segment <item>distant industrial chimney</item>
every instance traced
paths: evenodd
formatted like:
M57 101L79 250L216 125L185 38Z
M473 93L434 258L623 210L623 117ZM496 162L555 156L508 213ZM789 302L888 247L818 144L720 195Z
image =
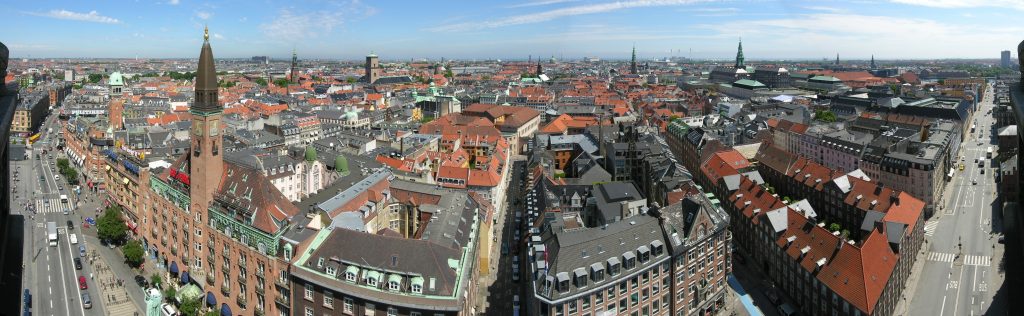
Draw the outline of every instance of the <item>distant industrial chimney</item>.
M926 123L921 125L921 137L920 141L923 142L921 143L926 142L929 137L931 123Z

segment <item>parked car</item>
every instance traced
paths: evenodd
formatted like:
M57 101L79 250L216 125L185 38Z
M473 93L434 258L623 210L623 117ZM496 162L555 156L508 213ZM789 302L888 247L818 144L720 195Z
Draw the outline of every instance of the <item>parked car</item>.
M23 299L25 307L31 307L32 303L32 296L29 289L24 289L23 295Z
M73 259L75 268L77 270L81 270L82 268L82 263L81 258L77 258L77 257Z
M79 245L79 256L81 257L85 257L86 255L86 249L85 245Z
M772 304L777 305L781 302L781 300L778 295L778 294L774 288L771 288L763 290L765 295L769 300Z
M67 221L67 226L68 230L73 230L74 226L73 222L70 220Z
M139 286L144 288L148 286L148 282L145 277L144 277L140 275L136 275L134 278L135 281Z
M91 298L89 294L90 293L82 293L82 302L83 308L88 309L90 309L92 306Z

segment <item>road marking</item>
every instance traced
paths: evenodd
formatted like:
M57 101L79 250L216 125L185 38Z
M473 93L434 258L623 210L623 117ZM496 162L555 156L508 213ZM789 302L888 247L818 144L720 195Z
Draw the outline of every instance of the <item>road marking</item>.
M940 310L940 316L942 316L944 314L944 310L946 302L948 295L944 295L942 303Z
M975 266L991 266L991 256L973 255L969 255L965 257L965 264Z
M951 253L929 252L927 258L928 261L943 262L953 262L956 256L956 255Z
M961 289L957 288L956 297L955 295L954 311L952 315L957 315L959 302L959 296L960 290ZM962 280L964 271L966 269L959 269L961 270L960 275L959 274L957 281Z
M927 236L933 236L937 227L937 225L940 223L936 220L931 220L926 223L926 224L924 228L926 237Z

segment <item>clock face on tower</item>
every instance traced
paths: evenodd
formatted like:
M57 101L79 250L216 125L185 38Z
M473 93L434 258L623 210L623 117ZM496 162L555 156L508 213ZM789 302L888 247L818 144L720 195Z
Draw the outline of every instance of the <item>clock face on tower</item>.
M193 135L198 136L203 136L203 121L195 120L193 120L192 125Z

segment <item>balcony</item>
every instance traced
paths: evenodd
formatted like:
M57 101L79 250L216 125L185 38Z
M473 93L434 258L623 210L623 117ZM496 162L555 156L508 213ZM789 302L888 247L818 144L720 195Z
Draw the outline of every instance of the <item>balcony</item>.
M262 269L257 269L254 275L258 277L263 278L264 276L264 270Z
M243 309L247 308L246 307L247 301L243 295L239 295L236 300L237 305Z
M216 280L215 281L215 277L212 272L211 274L207 274L205 278L206 280L207 285L214 285Z
M239 262L239 266L244 269L245 267L246 269L247 263L246 265L246 260L240 260Z
M286 307L290 306L290 300L287 296L281 295L276 295L274 301L278 304Z
M257 316L264 316L265 314L264 309L261 307L257 306L254 310L254 315Z
M230 287L226 284L228 283L224 283L221 287L221 292L226 296L230 294Z
M230 273L231 271L230 267L226 261L222 266L222 271L226 273Z
M287 279L281 278L280 277L275 279L275 285L287 289L289 288L289 283Z
M263 285L257 284L256 288L255 289L256 293L257 293L261 295L265 295L265 291L263 287Z

